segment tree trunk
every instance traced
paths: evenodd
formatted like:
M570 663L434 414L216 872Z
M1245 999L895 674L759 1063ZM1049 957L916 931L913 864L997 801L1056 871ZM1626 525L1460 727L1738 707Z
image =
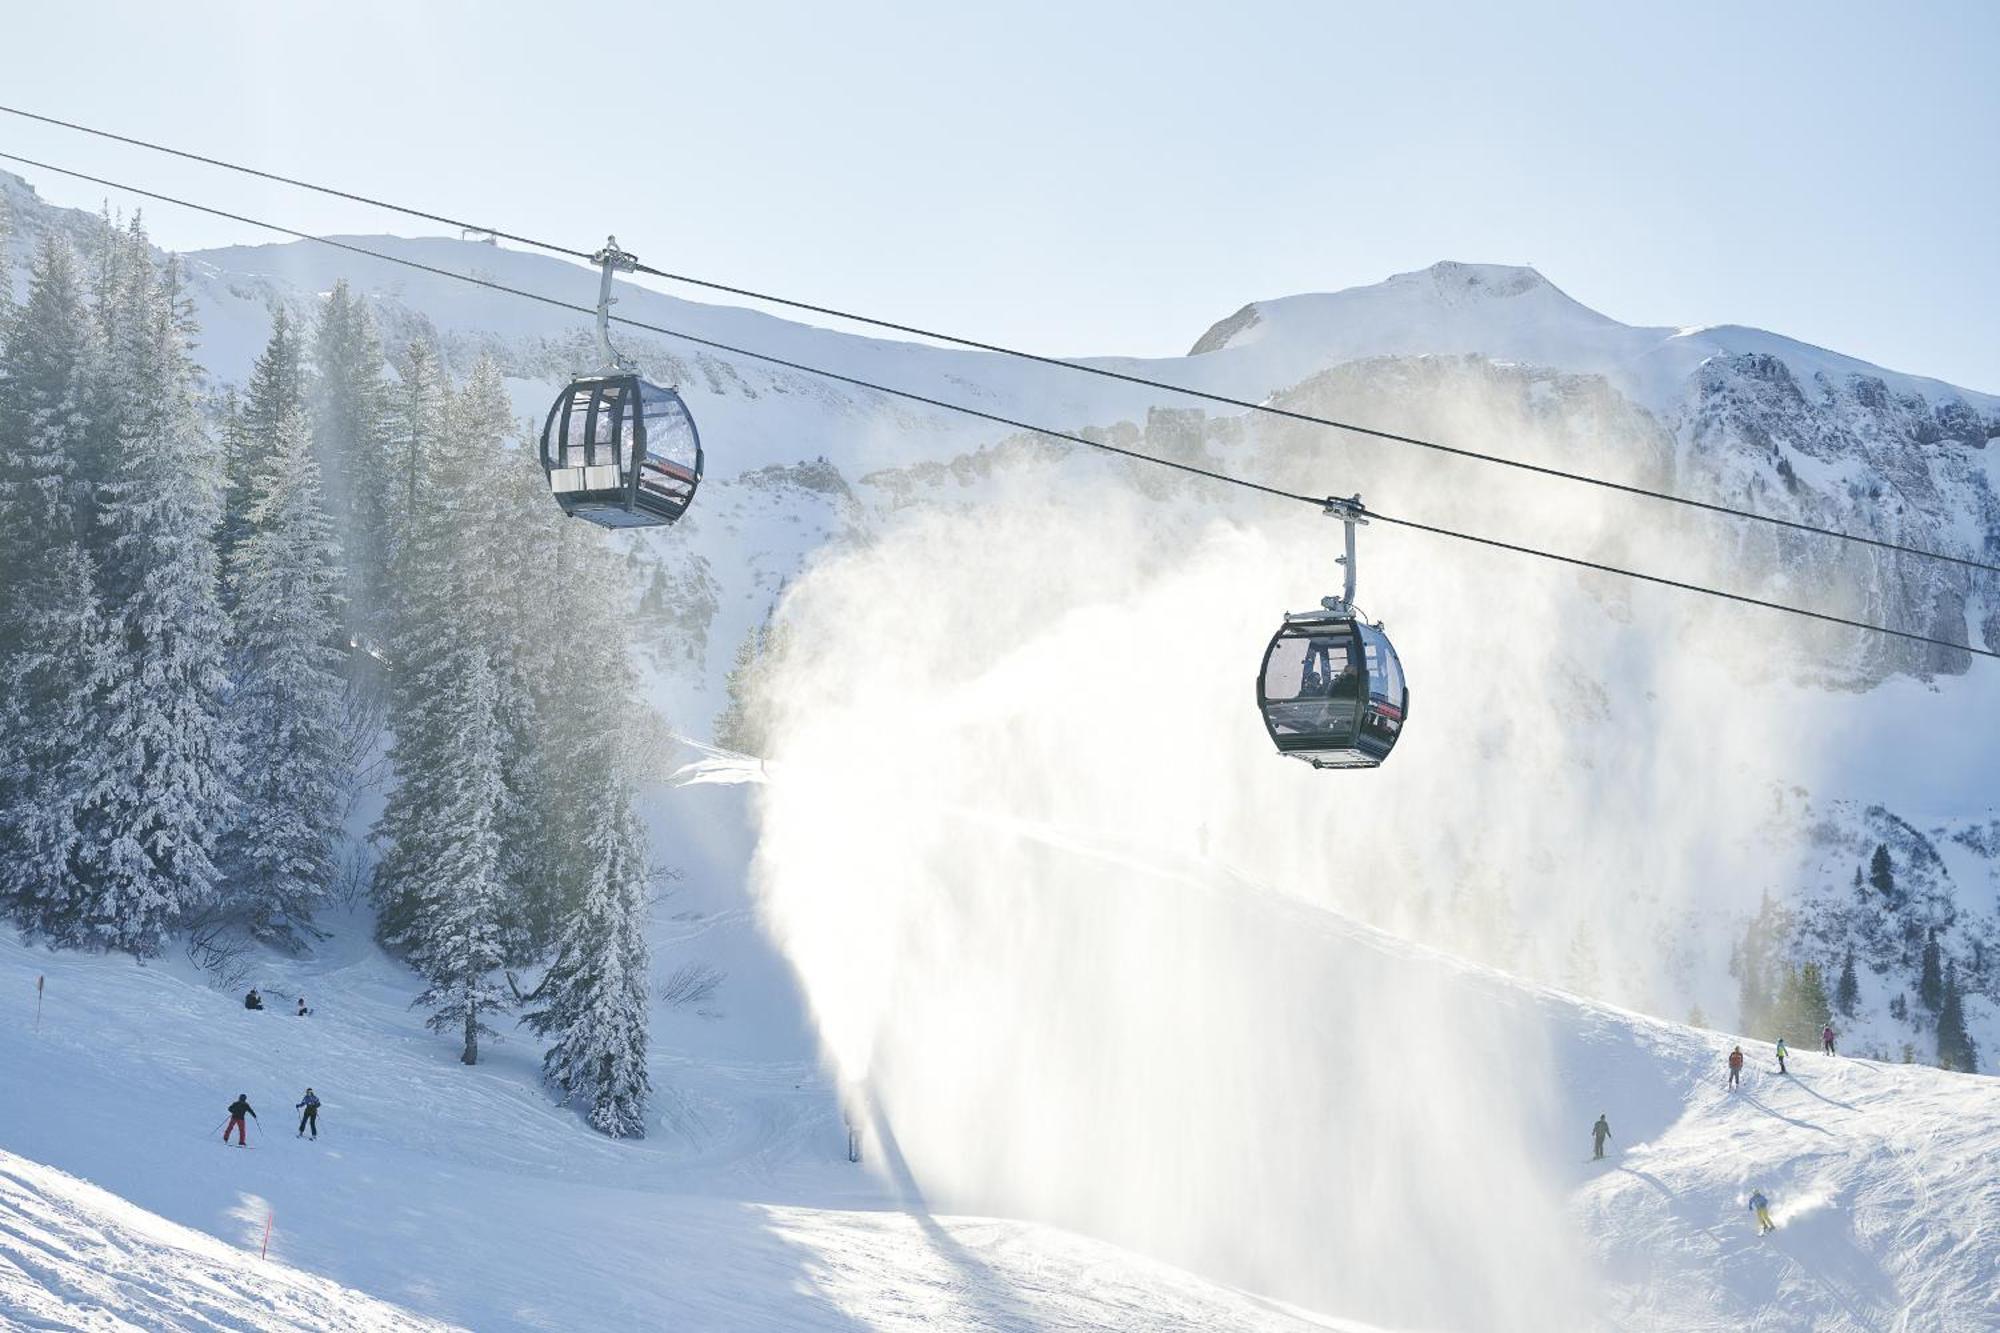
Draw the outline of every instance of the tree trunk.
M464 1047L461 1057L462 1062L468 1065L476 1065L478 1057L478 1045L477 1038L478 1030L475 1006L468 1000L466 1008Z

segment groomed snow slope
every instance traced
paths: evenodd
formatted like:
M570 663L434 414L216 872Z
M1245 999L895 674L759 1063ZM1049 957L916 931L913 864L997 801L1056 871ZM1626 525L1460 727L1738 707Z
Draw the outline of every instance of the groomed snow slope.
M118 1239L142 1291L195 1289L232 1254L249 1270L267 1210L275 1213L272 1256L425 1315L484 1329L1358 1329L1259 1298L1109 1244L1031 1221L932 1215L912 1199L922 1165L871 1135L866 1170L850 1167L830 1087L764 1016L703 1022L661 1014L654 1066L661 1116L645 1143L607 1143L546 1101L526 1041L496 1045L470 1070L406 1008L414 980L366 944L357 919L308 962L266 961L273 1010L251 1014L173 960L149 965L1 943L0 1144L71 1171L218 1240L159 1249ZM1570 1322L1541 1326L1758 1330L1965 1329L1993 1327L2000 1238L2000 1085L1989 1079L1800 1054L1790 1078L1768 1071L1769 1047L1753 1044L1746 1089L1721 1088L1727 1038L1608 1009L1421 950L1198 862L1131 865L1189 929L1226 921L1273 960L1263 984L1295 1009L1315 976L1320 1000L1411 977L1492 1045L1539 1055L1499 1071L1520 1093L1470 1116L1495 1131L1432 1145L1461 1194L1426 1192L1411 1165L1379 1160L1391 1118L1423 1118L1431 1049L1407 1049L1393 1018L1380 1023L1388 1061L1289 1071L1283 1084L1234 1090L1271 1103L1249 1135L1282 1144L1294 1117L1282 1100L1324 1078L1353 1087L1356 1107L1336 1129L1347 1171L1412 1182L1400 1199L1436 1248L1399 1261L1477 1283L1481 1257L1450 1248L1467 1216L1496 1231L1539 1226L1517 1196L1481 1197L1480 1158L1520 1152L1506 1125L1519 1118L1530 1148L1507 1169L1554 1199ZM8 1162L6 1253L78 1252L45 1219L57 1174ZM248 1152L218 1143L223 1103L244 1090L263 1113ZM63 1273L22 1267L2 1315L71 1290ZM1379 1292L1360 1313L1375 1327L1508 1327L1501 1319L1382 1318L1397 1301ZM319 1143L294 1139L287 1109L309 1081L327 1101ZM1770 1193L1783 1229L1760 1242L1741 1202L1752 1185ZM718 899L671 915L666 933L742 918ZM1602 1110L1614 1126L1611 1161L1588 1162L1586 1126ZM1050 853L1102 858L1104 850L1026 829ZM221 1327L287 1327L282 1302ZM205 1327L155 1305L141 1327ZM1498 1308L1518 1299L1474 1289L1462 1309ZM319 1012L301 1021L278 998L300 989ZM50 987L39 1036L32 1020L35 975ZM152 1232L112 1208L122 1238ZM1271 1219L1243 1217L1247 1239L1267 1236Z
M483 1330L769 1329L1210 1330L1361 1329L1306 1314L1102 1242L1027 1220L932 1215L895 1173L850 1165L838 1101L815 1063L796 997L742 895L742 792L712 785L676 796L677 827L655 827L656 846L673 846L690 882L655 912L655 977L692 958L729 973L705 1016L663 1008L654 1015L654 1119L644 1142L608 1142L551 1102L537 1080L535 1043L525 1036L487 1043L471 1070L408 1008L417 979L369 944L366 916L325 921L336 933L308 960L260 957L254 974L271 1007L253 1014L173 953L150 964L0 942L0 1148L87 1178L142 1208L209 1235L204 1251L254 1265L266 1215L275 1215L270 1256L430 1317ZM219 1142L225 1105L243 1091L260 1113L246 1150ZM308 1084L324 1099L319 1141L298 1141L292 1107ZM59 1300L63 1274L28 1269L17 1307ZM178 1259L134 1252L153 1285L173 1286ZM69 1243L31 1226L0 1245L38 1252ZM284 1304L223 1327L285 1327ZM155 1310L141 1328L205 1327ZM48 981L39 1033L35 1029L35 978ZM289 1012L302 993L316 1012L303 1020Z
M447 1327L155 1216L85 1181L0 1150L0 1328L29 1330L216 1330L284 1329L310 1333L388 1333L395 1330L441 1330Z

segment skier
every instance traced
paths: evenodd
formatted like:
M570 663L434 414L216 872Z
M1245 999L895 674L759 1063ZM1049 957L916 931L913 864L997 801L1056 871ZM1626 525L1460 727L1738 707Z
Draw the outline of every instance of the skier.
M256 1113L247 1100L247 1093L239 1093L238 1098L228 1106L229 1119L223 1133L223 1140L226 1145L233 1130L238 1136L238 1145L247 1147L247 1127L245 1119L246 1114L251 1118L257 1118Z
M1739 1044L1732 1051L1728 1059L1728 1086L1732 1088L1738 1087L1740 1082L1740 1075L1744 1062L1744 1055Z
M263 1001L256 988L252 987L246 995L243 1006L248 1010L260 1010L264 1008Z
M307 1087L303 1098L294 1108L302 1110L298 1133L298 1137L306 1137L309 1129L312 1139L317 1140L317 1114L321 1103L311 1087Z
M1594 1155L1593 1160L1601 1160L1604 1156L1604 1144L1611 1134L1605 1113L1601 1113L1591 1130L1594 1146Z
M305 997L299 996L298 1005L296 1016L302 1017L307 1016L312 1012L307 1006Z
M1835 1054L1835 1041L1836 1033L1829 1022L1822 1030L1823 1053L1830 1056Z
M1749 1207L1759 1225L1759 1236L1777 1228L1768 1211L1769 1203L1761 1190L1754 1190L1748 1201Z
M1786 1074L1786 1061L1788 1050L1785 1039L1782 1035L1777 1041L1775 1049L1780 1073Z

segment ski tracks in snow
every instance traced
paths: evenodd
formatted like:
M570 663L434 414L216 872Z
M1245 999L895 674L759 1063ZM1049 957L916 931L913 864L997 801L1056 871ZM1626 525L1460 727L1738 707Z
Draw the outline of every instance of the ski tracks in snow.
M203 1333L266 1333L270 1330L298 1330L302 1333L387 1333L392 1330L444 1330L450 1326L424 1319L322 1278L294 1270L169 1222L64 1173L0 1152L0 1327L48 1330L197 1330Z

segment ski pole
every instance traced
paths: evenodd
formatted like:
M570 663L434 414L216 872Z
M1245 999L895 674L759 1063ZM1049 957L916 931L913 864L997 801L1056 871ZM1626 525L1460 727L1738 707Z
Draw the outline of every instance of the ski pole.
M267 1210L267 1222L264 1231L263 1241L260 1251L260 1259L268 1259L268 1245L274 1219L274 1210Z
M35 1032L39 1033L44 988L45 984L45 975L37 975L37 1006L35 1026Z

